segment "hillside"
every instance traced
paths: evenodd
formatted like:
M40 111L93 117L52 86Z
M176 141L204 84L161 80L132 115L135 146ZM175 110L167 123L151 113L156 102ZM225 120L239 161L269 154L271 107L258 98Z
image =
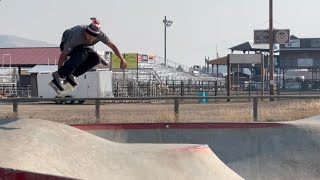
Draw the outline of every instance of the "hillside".
M24 38L16 36L10 35L0 35L0 48L6 48L23 47L57 47L58 45L53 44L45 42L46 41L38 41Z

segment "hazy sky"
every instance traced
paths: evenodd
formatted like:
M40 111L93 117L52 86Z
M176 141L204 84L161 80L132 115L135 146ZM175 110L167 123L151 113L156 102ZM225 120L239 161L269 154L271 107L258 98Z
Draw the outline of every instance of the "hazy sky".
M78 24L88 24L93 16L100 18L102 23L102 29L120 49L124 53L134 52L164 56L164 26L162 21L166 15L168 19L175 21L167 30L167 59L191 66L195 64L204 65L204 57L209 55L210 59L216 58L216 45L220 56L230 53L228 48L253 39L253 29L268 29L269 0L143 0L27 0L1 0L0 5L0 35L15 35L36 40L41 40L56 44L60 44L61 34L65 29ZM320 0L274 0L274 27L280 29L290 29L292 34L302 38L311 37L320 37L320 23L318 23ZM111 50L101 43L96 49L103 50Z

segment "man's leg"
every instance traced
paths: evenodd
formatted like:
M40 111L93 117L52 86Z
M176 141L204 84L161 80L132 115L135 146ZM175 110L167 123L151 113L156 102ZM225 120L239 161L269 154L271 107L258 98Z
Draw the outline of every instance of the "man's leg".
M53 78L53 82L61 92L62 91L65 89L63 89L62 78L68 78L74 72L77 67L87 59L88 55L88 49L81 47L76 47L69 55L70 57L58 71L52 74Z
M82 75L92 68L97 65L101 62L101 58L94 50L90 49L86 52L88 52L88 56L86 60L77 67L73 73L74 76L77 77L81 76Z

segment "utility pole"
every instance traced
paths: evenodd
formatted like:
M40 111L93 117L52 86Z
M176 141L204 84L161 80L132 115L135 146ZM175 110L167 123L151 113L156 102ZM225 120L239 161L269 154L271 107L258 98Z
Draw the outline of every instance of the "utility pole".
M270 95L274 95L274 83L275 85L274 78L274 55L273 46L274 42L273 25L273 0L269 0L269 62L270 68L269 66L270 80ZM274 98L270 98L270 101L274 101Z
M167 66L166 51L166 31L167 25L166 24L167 20L166 19L166 15L165 18L163 22L164 22L164 29L165 27L164 32L164 66Z

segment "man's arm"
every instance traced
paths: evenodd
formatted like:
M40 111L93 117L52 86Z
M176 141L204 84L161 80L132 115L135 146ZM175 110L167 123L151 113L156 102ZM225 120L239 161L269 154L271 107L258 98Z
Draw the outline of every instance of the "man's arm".
M107 46L111 48L114 53L119 57L121 61L120 66L121 69L126 69L127 67L127 63L125 59L124 59L116 45L114 44L110 41L107 43Z
M58 63L58 69L60 69L60 68L64 63L67 59L67 54L66 50L63 50L60 55Z

